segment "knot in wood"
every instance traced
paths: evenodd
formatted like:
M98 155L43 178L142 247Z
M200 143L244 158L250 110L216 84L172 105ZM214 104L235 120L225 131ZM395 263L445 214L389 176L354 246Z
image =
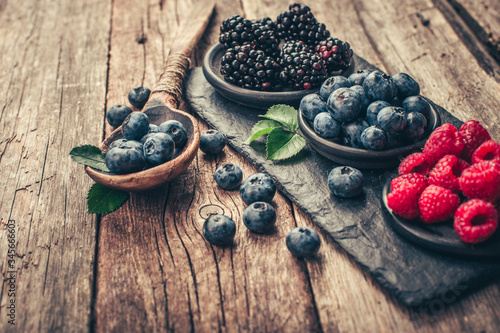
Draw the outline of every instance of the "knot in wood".
M224 214L224 210L222 207L215 205L214 205L210 204L212 205L207 205L202 207L199 211L200 216L204 219L206 219L211 215L220 214Z

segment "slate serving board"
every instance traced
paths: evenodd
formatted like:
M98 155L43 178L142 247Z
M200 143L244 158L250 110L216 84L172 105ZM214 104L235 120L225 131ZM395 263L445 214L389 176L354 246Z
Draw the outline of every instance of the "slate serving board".
M462 295L464 291L480 286L500 274L500 263L495 261L486 261L459 259L430 252L403 239L393 231L387 222L381 203L382 188L387 178L391 176L394 170L381 170L377 171L363 170L365 183L363 196L352 199L344 199L332 196L327 184L327 176L330 170L338 165L318 154L310 146L304 153L306 158L299 161L275 162L266 160L264 142L255 142L250 146L244 143L255 123L263 118L257 117L266 110L254 109L231 102L218 94L206 80L200 68L194 68L189 73L185 86L185 97L194 111L210 125L226 135L229 143L234 148L260 171L270 174L277 182L278 188L291 200L307 214L341 246L385 288L402 303L409 306L418 306L442 298L447 293L459 290ZM438 106L443 122L449 122L459 126L461 122ZM356 70L376 68L355 55Z

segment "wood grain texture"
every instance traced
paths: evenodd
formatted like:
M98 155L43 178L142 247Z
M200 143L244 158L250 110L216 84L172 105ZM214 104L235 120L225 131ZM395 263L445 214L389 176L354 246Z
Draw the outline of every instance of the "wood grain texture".
M81 167L67 157L70 147L86 143L98 144L111 129L104 120L104 110L117 103L128 104L127 93L136 86L152 87L159 77L180 23L191 6L203 0L127 0L74 2L70 1L0 1L0 155L0 218L0 250L3 279L0 300L0 331L14 330L6 322L6 223L9 218L17 221L17 331L76 331L80 332L173 331L384 332L497 332L499 324L500 280L465 296L460 289L451 290L423 308L409 309L398 304L303 213L279 193L272 202L279 214L276 229L271 235L254 235L240 223L245 206L237 191L224 191L216 187L212 174L222 163L231 162L241 166L245 177L258 171L227 146L221 156L209 157L199 152L193 164L170 184L148 192L132 194L128 202L115 212L98 218L86 213L85 194L91 183ZM335 36L348 41L356 53L391 74L408 71L421 85L422 93L463 120L478 119L487 126L495 139L500 140L500 88L494 72L486 72L433 0L304 1ZM206 50L217 41L221 20L238 13L249 18L275 17L290 4L284 1L251 0L221 0L205 34L192 55L192 66L199 66ZM317 260L304 261L293 258L285 247L284 236L297 225L307 225L321 232L322 244ZM234 247L220 249L206 243L201 232L203 221L212 213L224 213L238 222ZM96 282L95 307L91 296L94 278ZM96 273L94 277L94 259L97 254ZM198 121L201 131L208 127Z
M66 1L2 1L0 8L0 74L0 111L0 215L1 219L0 238L1 269L3 278L0 294L0 331L35 332L59 331L66 328L76 332L89 331L91 317L93 276L95 253L96 217L86 213L86 192L92 183L88 177L82 177L83 168L72 161L68 154L72 147L98 140L102 137L103 112L105 99L110 2L100 1L70 3ZM10 300L7 291L7 256L6 225L8 219L15 219L17 253L15 268L17 273L16 288L16 327L7 323L6 306Z
M499 63L500 61L500 2L493 0L482 0L478 1L470 0L449 0L449 2L457 13L472 30L480 42L484 43L488 47L491 54Z

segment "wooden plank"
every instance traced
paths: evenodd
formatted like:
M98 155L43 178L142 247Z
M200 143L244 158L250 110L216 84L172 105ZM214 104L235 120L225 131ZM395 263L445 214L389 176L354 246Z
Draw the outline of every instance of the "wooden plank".
M278 226L274 235L260 236L250 234L241 223L244 205L237 191L222 191L215 186L212 175L219 165L230 161L241 166L246 177L257 171L227 147L224 154L213 159L200 153L191 167L177 179L167 186L150 193L133 194L129 202L117 211L102 217L99 242L98 279L96 308L97 318L96 331L150 330L249 331L261 330L272 331L319 330L318 323L304 266L293 261L283 242L284 236L295 224L290 204L279 194L274 201L278 210ZM131 67L131 61L125 57L114 57L115 48L127 43L118 31L138 29L144 8L138 5L133 17L125 12L132 3L115 1L113 11L113 23L111 44L109 101L113 99L111 95L120 90L123 97L129 90L120 80L114 85L112 78L131 76L131 72L124 69ZM213 212L221 212L233 218L239 225L233 248L219 249L205 242L201 231L204 220ZM148 3L149 11L148 21L157 20L163 24L148 26L146 47L157 50L168 44L172 37L165 38L166 32L158 28L181 16L182 10L175 7L181 3L165 2L162 9ZM239 11L231 1L221 2L215 17L200 44L205 49L216 41L221 20ZM146 66L160 68L159 58L145 49ZM193 64L199 64L204 52L194 51ZM207 130L206 124L200 123L201 130ZM287 297L292 289L295 297ZM167 4L175 10L166 10ZM136 51L132 49L130 59ZM139 69L136 77L142 75Z
M57 331L67 327L76 332L89 331L91 317L96 227L96 217L86 213L86 191L92 182L83 172L83 168L72 161L67 155L72 147L98 140L102 135L102 123L105 98L110 2L72 3L65 1L22 1L2 1L0 9L0 72L2 76L0 106L0 214L2 223L0 231L0 244L2 280L0 311L2 315L0 331L32 332L37 331ZM11 269L7 264L7 219L16 220L16 253L14 269L16 273L16 326L8 325L6 307L13 298L8 295L7 271Z
M500 63L500 2L493 0L482 0L478 1L470 0L450 0L448 1L456 12L464 21L473 32L480 42L486 45L493 57Z

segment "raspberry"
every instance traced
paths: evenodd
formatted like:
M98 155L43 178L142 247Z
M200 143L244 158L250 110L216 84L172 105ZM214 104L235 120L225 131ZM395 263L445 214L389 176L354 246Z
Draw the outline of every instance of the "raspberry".
M460 188L465 195L470 199L476 198L488 201L493 202L500 197L500 164L492 161L486 161L478 164L474 164L463 172L459 179Z
M419 217L418 202L418 188L413 186L403 186L398 189L389 193L387 196L387 204L390 209L396 214L406 219L410 220Z
M456 211L454 219L454 227L460 238L464 242L474 244L485 241L487 239L494 233L498 226L498 216L497 212L492 204L483 200L477 199L472 199L462 204Z
M457 129L453 125L446 123L434 130L428 139L424 147L423 152L426 162L432 165L445 155L450 154L459 156L464 146L463 140Z
M459 178L463 171L470 166L468 163L454 155L446 155L440 159L433 169L429 172L429 184L437 185L451 190L454 192L460 192Z
M455 211L460 204L460 200L459 196L448 189L435 185L430 185L424 189L418 201L418 206L421 216L421 220L425 223L435 223L445 221L452 218Z
M424 175L428 174L428 173L431 168L431 166L425 161L425 157L423 153L414 153L408 156L399 164L398 171L399 175L402 175L412 173L419 173Z
M459 156L467 162L470 162L474 151L484 142L491 139L491 138L488 132L478 121L474 120L470 120L462 124L459 130L459 132L463 139L464 143L464 148Z
M428 184L427 177L421 174L417 173L413 173L409 174L406 174L395 178L391 180L391 190L396 191L404 187L410 186L415 187L419 196Z
M484 161L496 161L500 163L500 144L492 140L488 140L483 143L473 152L472 157L472 163L475 164L480 163Z

